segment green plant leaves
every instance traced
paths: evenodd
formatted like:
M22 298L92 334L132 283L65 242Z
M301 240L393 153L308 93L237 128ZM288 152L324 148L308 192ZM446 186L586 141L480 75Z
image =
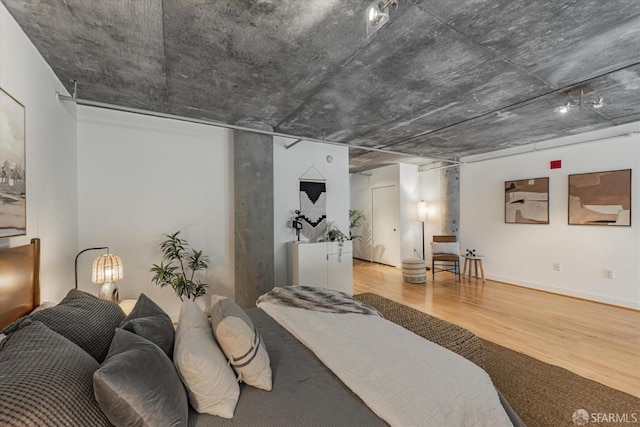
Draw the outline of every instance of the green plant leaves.
M189 245L187 241L179 237L180 231L174 233L165 235L167 239L160 243L160 248L163 254L163 260L159 264L153 264L150 270L154 275L151 281L162 287L167 286L171 286L181 300L186 296L189 300L205 294L207 285L198 279L194 280L194 276L197 271L208 268L209 259L208 256L204 255L202 250L189 249Z

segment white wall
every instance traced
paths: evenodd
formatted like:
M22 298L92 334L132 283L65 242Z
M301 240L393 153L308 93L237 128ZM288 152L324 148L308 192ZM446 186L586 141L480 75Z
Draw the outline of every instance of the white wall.
M58 301L74 286L73 260L77 251L77 201L75 104L56 101L55 91L69 95L53 72L6 9L4 5L0 3L0 86L25 106L26 112L26 168L27 210L27 235L0 239L0 247L16 246L28 243L31 238L38 237L42 239L41 268L41 300Z
M632 308L640 309L640 234L638 230L640 222L640 138L637 134L632 136L557 148L469 164L461 166L461 224L460 235L462 248L475 248L486 256L485 270L488 277L496 280ZM632 168L632 227L624 227L567 225L568 174L623 169ZM546 176L550 177L550 225L504 224L504 181ZM615 269L615 280L608 280L603 277L604 268ZM549 170L549 161L562 159L562 169ZM553 271L552 263L561 263L561 271ZM584 134L582 140L590 140L591 136Z
M357 241L354 247L354 257L366 260L371 260L371 222L373 217L372 206L372 189L393 186L397 187L399 196L397 216L399 226L398 235L398 242L375 242L377 248L380 245L386 246L394 244L399 246L398 259L388 259L394 266L400 267L402 259L417 257L415 250L421 254L421 232L420 225L417 221L417 204L420 194L420 179L417 166L405 164L395 164L367 171L362 174L353 174L350 179L351 197L351 207L361 209L366 217L363 234L363 242ZM389 249L388 253L395 253Z
M151 282L150 266L162 259L158 246L164 235L180 230L193 248L203 250L210 259L210 266L203 280L210 285L208 292L230 296L234 295L233 235L232 132L221 128L89 107L78 107L78 226L80 248L107 246L122 258L124 266L124 279L118 283L121 298L135 298L143 291L175 319L179 311L180 301L171 288L160 288ZM96 294L98 285L90 283L90 263L101 252L89 252L82 255L80 288Z
M354 251L354 256L358 258L370 261L372 260L373 251L379 250L389 244L395 244L399 245L399 242L390 242L383 244L377 241L374 248L372 238L373 234L372 223L373 216L372 207L372 189L377 188L393 186L399 187L399 165L395 164L367 171L362 174L355 174L350 176L351 208L357 208L363 211L365 217L365 221L363 225L363 242L357 242ZM397 266L402 262L399 260L392 260L394 265ZM399 222L399 209L398 211L398 224Z
M349 225L348 213L350 205L348 161L348 148L331 145L303 141L288 149L284 146L294 143L295 139L274 137L274 282L275 286L284 286L288 284L287 269L287 242L296 240L295 230L291 226L291 222L295 215L294 210L300 209L299 188L299 180L311 167L315 167L318 172L326 179L327 199L327 222L334 222L342 232L348 235ZM332 156L332 162L327 162L327 156ZM308 240L301 236L301 240Z

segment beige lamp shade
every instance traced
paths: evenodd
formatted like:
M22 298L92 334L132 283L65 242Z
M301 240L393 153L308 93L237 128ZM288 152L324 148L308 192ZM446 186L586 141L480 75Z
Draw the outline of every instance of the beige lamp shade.
M96 258L93 263L92 274L92 282L98 284L114 282L123 278L123 266L120 257L114 254L104 254Z
M419 222L425 222L427 221L428 213L428 209L427 202L423 201L419 201L417 207L417 217Z

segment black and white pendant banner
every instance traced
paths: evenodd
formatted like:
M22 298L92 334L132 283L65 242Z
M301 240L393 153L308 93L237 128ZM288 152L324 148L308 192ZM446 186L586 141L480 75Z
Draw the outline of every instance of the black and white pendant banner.
M303 226L301 232L309 241L315 242L323 238L326 232L327 222L326 218L327 214L327 193L326 180L313 165L299 178L300 218Z
M300 214L303 220L313 227L317 227L326 217L326 182L310 181L300 179Z

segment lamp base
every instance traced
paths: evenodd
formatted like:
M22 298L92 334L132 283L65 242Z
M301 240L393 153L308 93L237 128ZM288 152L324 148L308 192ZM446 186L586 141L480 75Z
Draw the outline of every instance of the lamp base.
M117 303L119 302L119 298L118 289L114 282L107 282L102 285L99 295L99 298Z

